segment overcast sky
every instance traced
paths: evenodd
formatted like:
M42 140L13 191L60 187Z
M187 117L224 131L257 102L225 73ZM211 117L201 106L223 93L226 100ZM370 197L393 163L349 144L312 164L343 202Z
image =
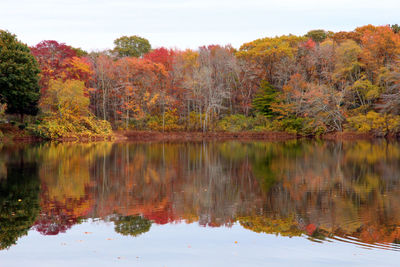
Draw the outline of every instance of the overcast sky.
M17 35L23 42L33 45L43 40L55 40L88 50L99 50L113 47L113 40L123 35L137 35L147 38L154 47L196 48L201 45L212 44L231 44L237 48L242 44L262 37L286 34L303 34L312 29L323 29L335 31L344 30L352 30L356 27L368 24L381 25L400 23L400 0L336 0L332 1L322 0L250 0L0 0L0 29L5 29Z

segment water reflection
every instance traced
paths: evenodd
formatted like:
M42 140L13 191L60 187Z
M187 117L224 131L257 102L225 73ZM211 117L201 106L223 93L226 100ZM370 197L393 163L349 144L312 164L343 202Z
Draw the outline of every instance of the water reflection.
M372 248L399 249L400 237L400 147L397 142L375 141L342 142L291 141L282 143L253 142L193 143L138 143L54 144L3 146L0 153L0 248L8 248L32 227L44 235L56 235L89 218L99 218L113 223L117 232L123 235L137 236L145 233L151 229L151 224L182 223L195 223L210 227L230 226L236 223L254 232L287 236L303 236L314 242L334 241L347 242Z
M0 171L0 249L5 249L15 244L18 238L26 234L34 223L39 213L39 188L38 169L35 162L25 162L23 151L19 149L13 151L13 155L8 160L2 159Z

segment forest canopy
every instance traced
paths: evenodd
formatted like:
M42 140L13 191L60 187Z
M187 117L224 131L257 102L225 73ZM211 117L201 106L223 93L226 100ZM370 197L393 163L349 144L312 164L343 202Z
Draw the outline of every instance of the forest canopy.
M231 46L212 45L200 47L196 50L185 49L152 48L148 39L135 35L121 37L115 40L113 49L97 52L89 52L52 40L43 41L29 49L18 41L8 32L1 32L0 53L0 85L1 101L6 104L6 113L35 115L40 110L34 130L36 134L51 138L65 137L72 132L90 136L110 134L112 129L167 131L281 131L305 135L317 135L331 132L356 131L380 136L397 135L400 131L400 61L400 34L397 25L376 26L367 25L348 32L333 32L320 29L312 30L303 36L289 35L262 38L243 44L238 50ZM18 63L22 67L7 67ZM25 104L13 102L14 98ZM10 41L15 52L10 50ZM41 96L39 101L39 87Z

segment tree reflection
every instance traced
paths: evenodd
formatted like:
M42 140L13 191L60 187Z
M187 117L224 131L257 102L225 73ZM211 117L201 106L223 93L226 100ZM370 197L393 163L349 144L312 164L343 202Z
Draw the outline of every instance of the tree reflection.
M400 164L400 147L398 143L383 141L331 142L295 140L287 142L244 142L148 143L50 144L28 147L24 150L24 158L35 159L41 183L40 204L42 209L34 227L43 234L59 234L85 218L100 218L107 220L111 217L119 233L134 236L149 230L151 223L160 224L184 222L189 223L196 222L202 226L217 227L222 226L229 227L237 223L248 229L259 233L276 234L284 236L306 236L313 241L320 242L325 239L339 238L348 240L355 239L366 244L389 243L399 243L400 237ZM13 189L3 189L8 193ZM9 158L2 161L10 162Z
M39 217L35 224L35 229L45 235L54 235L65 232L75 224L79 223L82 219L88 216L94 204L93 196L90 193L90 189L93 185L90 175L90 163L100 155L107 154L112 145L107 143L91 144L58 144L50 143L35 148L35 153L40 159L40 169L39 173L42 184L41 197L41 212Z
M282 143L251 142L247 143L231 142L222 143L134 144L119 144L114 146L110 154L94 164L93 173L99 187L94 188L98 205L96 211L99 216L105 216L115 209L122 214L127 215L139 213L157 223L184 221L189 222L198 221L200 225L215 226L229 226L237 221L246 228L259 232L279 234L286 236L308 235L313 241L322 240L330 236L354 237L366 243L389 242L397 242L397 233L392 226L400 223L398 209L400 184L395 175L400 173L400 167L397 163L400 158L400 150L397 143L385 142L338 142L291 141ZM380 228L387 229L383 231L373 230Z
M0 180L0 249L5 249L16 243L19 237L26 235L28 231L34 223L39 211L39 191L40 189L38 177L38 169L36 163L28 163L19 158L18 152L15 152L17 162L9 162L5 164L5 176L2 176Z
M113 221L115 225L115 231L120 234L125 235L133 236L135 237L149 231L152 224L150 220L141 216L117 216L117 218L113 219Z

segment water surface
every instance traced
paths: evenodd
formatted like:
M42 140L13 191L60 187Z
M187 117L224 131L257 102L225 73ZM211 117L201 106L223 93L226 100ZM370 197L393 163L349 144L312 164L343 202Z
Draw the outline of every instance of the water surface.
M123 143L67 144L3 145L0 149L0 260L0 266L250 266L280 265L284 266L357 265L395 265L400 254L400 144L383 140L348 142L295 141L284 142L208 142L186 143Z

